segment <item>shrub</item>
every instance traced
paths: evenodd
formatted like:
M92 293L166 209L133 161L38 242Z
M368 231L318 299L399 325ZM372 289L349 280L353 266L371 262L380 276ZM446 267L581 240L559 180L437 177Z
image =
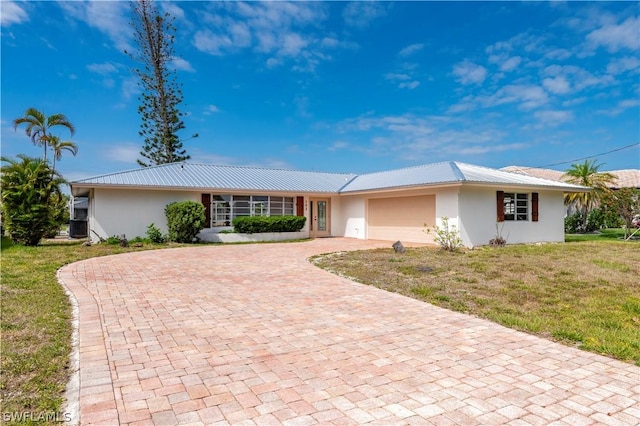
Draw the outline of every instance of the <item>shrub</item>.
M165 242L165 237L163 236L161 230L156 227L154 223L151 223L147 228L146 235L148 239L152 242L157 244Z
M502 229L498 226L500 225L496 224L496 237L492 239L489 241L489 245L493 247L502 247L506 245L507 244L507 240L502 235Z
M198 232L204 228L205 220L205 209L202 204L192 201L183 201L168 204L165 208L169 232L169 240L181 243L192 243Z
M44 236L57 226L54 204L56 200L63 199L59 187L65 181L42 160L29 157L21 154L15 160L2 157L1 161L6 163L1 169L3 219L6 230L13 242L31 246L37 245Z
M435 226L434 230L435 234L434 240L443 250L452 251L452 252L458 250L463 244L456 226L454 225L449 225L449 221L448 217L441 217L442 226ZM427 227L427 233L431 233L431 229Z
M564 227L566 233L581 233L586 232L586 223L583 213L577 212L573 214L566 216L564 220Z
M254 216L252 217L244 216L233 218L233 224L234 230L239 233L246 233L250 234L255 233L278 232L296 232L301 230L304 226L307 218L303 216L272 216L268 217L264 216Z
M117 236L114 236L116 235L108 237L105 241L105 243L109 245L119 245L121 240L121 238Z

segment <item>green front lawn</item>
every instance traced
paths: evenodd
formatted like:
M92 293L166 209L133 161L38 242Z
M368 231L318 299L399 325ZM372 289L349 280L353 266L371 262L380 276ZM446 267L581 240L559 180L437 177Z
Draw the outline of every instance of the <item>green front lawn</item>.
M421 300L445 308L485 318L508 327L534 334L572 346L640 365L640 244L636 241L584 241L560 244L516 245L499 248L483 248L455 253L447 252L435 247L410 248L405 254L397 254L391 248L368 251L349 252L314 258L314 262L319 266L360 282Z
M624 239L625 235L625 230L621 228L611 228L584 234L565 234L565 242L593 241L616 241ZM639 231L636 236L640 235Z
M10 414L16 416L22 413L29 413L34 418L54 417L61 409L65 387L68 380L68 365L71 346L71 308L66 294L56 279L56 271L66 264L92 257L149 249L167 247L160 245L145 244L141 247L122 248L116 245L101 244L83 248L80 243L61 240L57 242L45 242L42 246L30 247L12 245L9 239L2 237L2 277L0 289L1 313L1 360L0 395L2 403L2 423L6 424Z

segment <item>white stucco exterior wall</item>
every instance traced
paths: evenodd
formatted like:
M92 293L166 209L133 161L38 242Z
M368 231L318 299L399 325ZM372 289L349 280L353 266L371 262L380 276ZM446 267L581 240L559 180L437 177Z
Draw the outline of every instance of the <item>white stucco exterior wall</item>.
M468 186L461 189L459 202L460 208L461 237L468 247L486 245L497 235L496 224L502 237L506 239L508 244L544 242L564 242L564 212L563 193L559 191L553 191L535 190L527 188L485 188ZM511 221L497 222L496 191L500 190L507 192L526 193L539 192L539 222L531 222L531 199L529 195L529 221Z
M99 241L98 236L106 239L111 236L119 236L123 234L129 239L145 236L148 224L154 223L164 234L168 232L164 208L171 202L188 200L200 202L200 193L194 192L149 190L126 190L97 188L92 191L89 201L90 208L89 213L89 236L94 241Z
M341 236L362 239L366 239L365 208L365 197L358 195L351 196L342 196L339 200L339 208L334 216L333 228L335 236Z

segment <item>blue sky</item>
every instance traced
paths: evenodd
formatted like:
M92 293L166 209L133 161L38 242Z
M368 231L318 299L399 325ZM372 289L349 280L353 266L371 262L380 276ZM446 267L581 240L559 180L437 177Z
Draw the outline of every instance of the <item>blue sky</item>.
M361 173L452 160L498 168L510 165L545 166L601 153L640 142L640 20L637 2L292 2L158 2L158 7L176 17L177 34L174 65L183 88L186 129L179 134L184 139L197 132L200 136L183 143L193 162ZM136 64L122 51L133 48L129 2L1 2L1 128L3 156L41 155L41 149L33 146L21 128L14 132L12 121L33 106L48 114L65 113L78 129L72 140L79 145L78 157L64 156L58 168L70 180L137 167L140 148L137 81L130 69ZM597 157L604 170L640 168L639 145ZM565 171L570 163L549 167Z

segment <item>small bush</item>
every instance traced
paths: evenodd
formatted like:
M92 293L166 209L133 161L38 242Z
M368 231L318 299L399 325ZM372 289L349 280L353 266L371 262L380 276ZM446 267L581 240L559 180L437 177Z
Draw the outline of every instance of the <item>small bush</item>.
M489 245L493 247L502 247L506 245L507 244L507 240L502 235L502 229L496 223L496 237L492 239L489 241Z
M583 214L577 212L573 214L565 217L564 222L565 233L582 233L586 232L586 221Z
M248 217L247 216L233 218L233 223L234 231L240 233L245 233L249 234L256 233L279 232L296 232L301 230L304 226L306 222L306 217L302 216L270 216L272 217L258 216Z
M434 230L435 234L434 241L444 250L453 252L463 246L459 231L455 225L449 225L449 221L448 217L441 217L442 226L435 226ZM426 233L430 233L431 229L427 227Z
M192 201L183 201L168 204L165 208L169 232L169 240L181 243L191 243L199 232L204 228L205 222L205 209L202 204Z
M121 238L117 236L109 236L104 242L109 245L119 245L120 243Z
M147 228L146 235L149 240L153 243L159 244L165 242L165 238L159 228L156 227L154 223L151 223Z

